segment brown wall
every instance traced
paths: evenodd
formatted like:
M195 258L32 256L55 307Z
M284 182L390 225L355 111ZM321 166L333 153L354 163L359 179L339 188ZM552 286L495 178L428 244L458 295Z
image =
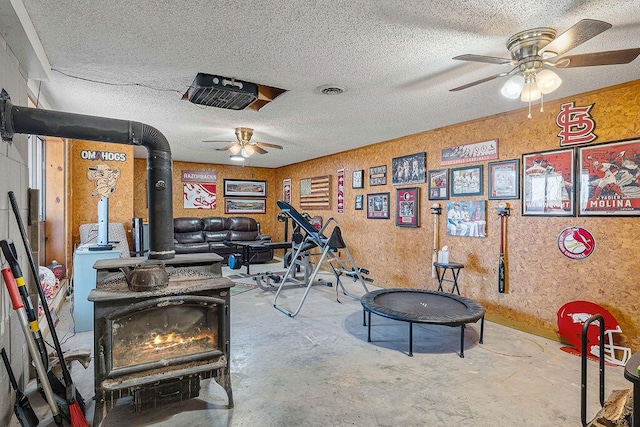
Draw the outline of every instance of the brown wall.
M574 101L580 106L596 103L591 112L596 122L597 143L640 137L640 81L545 104L545 111L540 114L536 103L530 121L524 109L413 135L273 170L256 168L174 162L174 216L211 216L211 211L186 210L182 208L180 170L216 170L220 188L224 178L265 179L269 181L267 214L256 216L263 225L263 232L271 234L276 241L282 240L284 227L275 220L278 210L274 202L282 197L282 179L292 178L292 205L299 207L300 179L326 175L332 175L332 211L308 211L309 214L337 218L351 253L359 266L369 269L377 286L437 289L437 283L431 276L431 253L433 234L433 218L429 208L433 202L427 199L426 184L420 184L420 228L398 228L394 222L395 187L391 185L369 187L368 168L385 164L390 172L392 158L419 152L427 152L427 169L440 168L441 148L493 139L499 139L499 160L521 159L522 154L559 148L555 118L561 102ZM640 294L634 280L640 273L637 263L638 219L619 217L522 217L520 200L510 200L512 211L508 221L508 293L497 293L497 271L500 229L496 208L499 201L489 200L487 204L487 239L446 236L445 214L439 220L440 246L449 245L453 260L466 264L460 276L461 293L486 305L488 318L555 339L556 313L564 303L574 300L592 301L609 309L621 324L629 345L636 350L640 347L640 318L637 301ZM595 236L597 249L590 257L580 261L570 260L559 252L556 243L558 232L571 225L584 226ZM366 210L354 211L355 194L391 192L391 220L366 220ZM336 214L336 171L343 168L346 176L345 214ZM140 207L139 176L147 167L136 159L136 215L145 216L145 207ZM351 190L351 172L365 169L365 189ZM484 164L484 195L456 199L487 200L487 161L466 164ZM224 215L221 200L213 214Z
M597 143L640 136L640 80L632 83L545 104L544 114L535 105L531 121L523 109L410 136L278 169L274 186L281 196L281 181L286 178L292 178L292 203L299 207L300 179L329 174L335 178L337 169L344 168L346 176L345 215L337 215L335 194L332 195L332 212L308 212L313 215L334 216L339 222L348 247L359 266L369 269L378 286L436 289L438 284L431 277L431 252L433 236L433 218L429 208L433 202L427 199L426 184L420 185L420 228L396 228L394 219L395 187L391 185L370 187L368 183L368 168L385 164L390 172L391 158L426 151L428 169L440 168L441 149L462 144L499 138L499 160L519 158L524 153L560 148L555 119L561 102L574 101L580 106L595 103L592 114L596 122ZM639 235L637 218L559 217L522 217L520 200L509 201L513 209L508 221L509 290L505 295L497 293L497 271L500 229L496 208L499 201L489 200L487 206L487 239L446 236L445 214L439 220L440 245L449 245L453 260L466 264L460 275L461 292L465 295L478 300L486 307L489 318L555 339L557 310L565 303L574 300L588 300L606 307L618 319L632 348L640 348L640 313L638 303L640 293L634 279L640 274L637 259L640 254L637 243ZM556 245L558 233L571 224L584 227L594 234L597 244L596 253L581 261L570 260L560 253ZM391 192L391 220L366 220L366 211L354 211L355 194ZM365 169L365 189L351 190L351 171ZM457 199L487 200L487 161L468 164L484 164L484 195Z
M102 163L114 168L119 168L121 173L115 186L115 190L109 197L109 222L118 222L123 223L129 239L129 244L132 249L130 236L134 199L134 189L133 185L134 175L133 147L127 145L75 140L69 140L68 148L69 180L69 206L71 245L76 246L80 241L79 227L83 223L97 223L97 205L100 197L91 195L95 188L95 182L90 180L87 175L88 169ZM85 160L80 157L83 150L100 151L105 151L113 153L123 153L126 157L126 161Z
M253 217L261 226L261 233L273 235L276 229L283 226L276 221L277 212L275 191L273 187L275 173L273 169L242 166L215 165L211 164L173 161L173 217L239 216L236 214L224 214L224 207L223 184L225 179L267 180L267 208L265 214L242 214L241 216ZM182 170L217 172L217 182L216 186L217 200L216 209L200 209L184 208L182 196L183 192ZM136 217L146 218L148 214L146 198L147 188L146 159L135 159L134 186L135 205L134 212Z

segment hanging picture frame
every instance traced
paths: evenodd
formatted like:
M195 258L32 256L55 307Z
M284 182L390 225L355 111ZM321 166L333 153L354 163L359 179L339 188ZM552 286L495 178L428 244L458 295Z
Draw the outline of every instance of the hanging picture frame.
M633 139L601 144L584 146L577 148L578 216L640 216L640 139Z
M352 173L352 188L355 189L359 189L364 188L364 183L363 179L364 175L364 170L354 170Z
M429 189L428 198L430 200L449 200L449 169L438 169L436 170L428 170L428 177Z
M389 197L390 193L386 192L387 193L377 193L367 194L367 219L389 219L390 217Z
M369 168L369 185L374 186L387 185L387 166L385 165L378 166Z
M364 196L361 194L355 196L355 210L363 210L364 200Z
M426 152L421 152L392 159L392 185L398 185L417 184L426 182Z
M519 199L519 159L512 160L508 160L488 163L488 195L490 200L496 200Z
M417 186L412 188L404 188L396 190L396 226L403 227L418 227L419 211L419 190Z
M483 165L475 165L471 166L451 169L451 196L466 196L483 195Z
M575 205L574 200L575 190L574 179L575 173L574 148L532 153L522 155L522 216L575 216Z

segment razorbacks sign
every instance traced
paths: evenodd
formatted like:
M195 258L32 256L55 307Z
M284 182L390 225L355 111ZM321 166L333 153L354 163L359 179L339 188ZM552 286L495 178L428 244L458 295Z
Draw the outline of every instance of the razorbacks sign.
M571 146L581 144L589 143L595 140L598 136L594 133L596 125L590 113L591 108L596 104L582 107L576 107L574 101L565 103L560 106L560 111L556 117L556 125L562 129L557 135L560 139L560 146Z

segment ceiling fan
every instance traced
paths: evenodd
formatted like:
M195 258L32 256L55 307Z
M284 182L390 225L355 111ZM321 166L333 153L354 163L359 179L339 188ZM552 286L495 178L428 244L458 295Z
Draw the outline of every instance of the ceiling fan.
M261 147L265 147L279 149L283 149L283 147L279 145L261 142L250 141L253 134L253 129L245 127L237 127L235 130L237 141L202 141L205 142L224 142L229 144L227 146L220 148L216 148L217 151L224 151L228 150L231 152L233 160L243 160L249 157L256 152L260 154L265 154L268 152Z
M509 38L506 45L511 54L511 58L504 58L471 54L457 56L452 59L503 65L512 65L512 70L493 75L449 90L459 91L502 77L511 76L500 90L505 97L512 99L520 98L527 103L539 99L545 94L551 93L559 87L562 81L552 68L569 68L630 63L640 54L640 48L635 48L565 56L560 56L612 27L610 23L585 18L558 36L555 29L546 27L535 28L517 33Z

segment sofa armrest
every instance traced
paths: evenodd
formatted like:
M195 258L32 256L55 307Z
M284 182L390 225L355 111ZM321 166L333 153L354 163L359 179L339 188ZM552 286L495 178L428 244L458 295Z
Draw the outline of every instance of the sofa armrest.
M258 236L256 236L256 240L261 241L271 241L271 237L270 235L262 234L258 234Z

